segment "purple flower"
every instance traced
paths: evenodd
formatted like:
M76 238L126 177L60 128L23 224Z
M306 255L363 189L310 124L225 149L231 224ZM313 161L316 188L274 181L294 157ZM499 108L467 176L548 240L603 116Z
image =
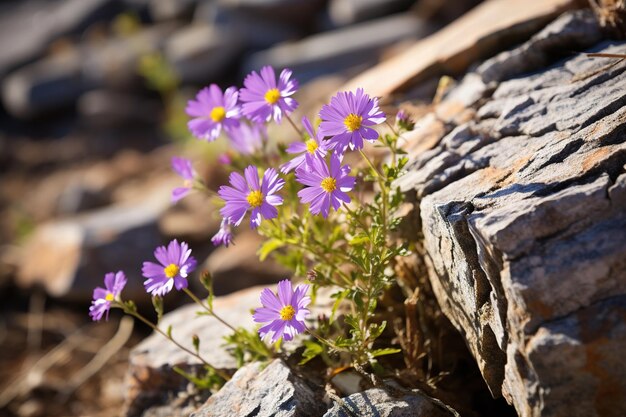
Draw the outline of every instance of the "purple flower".
M238 127L241 109L237 104L238 96L238 92L236 87L228 87L223 94L221 90L216 84L213 84L200 90L196 97L196 100L190 100L186 108L186 113L194 118L188 122L188 128L197 138L206 140L210 142L215 140L219 135L223 127L224 128Z
M253 120L259 122L269 122L272 118L279 124L284 112L286 116L297 108L298 104L291 96L295 93L298 87L298 82L294 79L290 79L292 71L288 69L283 69L277 82L274 70L271 66L265 66L260 70L260 74L254 71L245 77L244 84L245 88L240 91L240 99L243 103L243 114Z
M359 88L356 92L340 92L332 98L330 104L322 107L320 114L322 121L319 129L322 136L331 136L330 141L334 149L342 153L349 147L353 149L362 149L364 140L375 141L379 136L378 132L370 127L382 123L386 120L385 114L379 109L378 100L364 93L363 89Z
M185 242L178 243L177 240L172 240L167 247L163 246L157 247L154 253L154 255L161 265L151 262L143 262L142 275L148 279L144 281L144 286L147 292L155 296L163 296L171 291L174 285L178 291L188 286L187 278L188 274L194 270L196 266L196 261L194 257L190 256L191 250Z
M241 123L239 126L228 130L227 132L232 144L233 148L242 154L247 155L253 154L262 149L264 140L266 136L266 130L264 126L260 124L254 123L253 124Z
M311 138L304 142L293 142L286 150L286 152L292 154L300 154L281 166L281 172L286 174L292 170L296 169L306 163L306 157L307 153L311 155L318 155L322 157L325 157L328 147L328 142L324 141L322 136L319 131L316 134L308 119L304 116L302 119L303 126Z
M224 153L218 156L218 162L223 165L230 165L232 161L230 156L228 153Z
M228 219L223 219L219 230L211 239L212 243L216 246L223 245L227 247L231 244L233 240L233 236L231 230L231 226L228 221Z
M330 171L324 159L318 156L311 156L307 155L307 168L301 167L296 172L296 177L297 181L308 186L297 193L302 203L310 203L310 213L315 214L322 213L323 218L327 218L331 206L338 211L342 201L346 203L350 203L350 197L345 193L353 190L355 183L355 178L348 175L350 171L350 167L346 165L342 167L340 158L334 151L330 157Z
M292 340L295 335L306 331L305 319L310 313L307 307L311 300L307 293L310 285L298 285L294 291L290 280L283 280L278 283L278 294L273 293L269 288L265 288L262 292L260 298L263 307L256 309L253 318L256 323L268 323L259 329L259 333L262 338L269 337L272 344L282 337L287 341Z
M408 131L413 130L415 126L414 122L408 114L403 110L399 110L397 114L396 115L396 123L399 127Z
M274 169L270 168L265 171L262 182L259 182L258 168L250 164L244 171L245 178L238 173L232 172L229 179L231 186L221 186L218 193L226 204L220 211L221 215L233 225L239 226L249 208L251 212L250 225L253 230L260 225L262 218L269 219L277 217L278 212L275 206L283 204L283 197L276 194L286 182L279 178L278 174Z
M193 185L194 173L191 161L187 159L179 157L172 157L171 163L173 170L180 176L184 179L183 187L179 187L175 188L172 192L172 202L177 202L188 194L191 189Z
M99 321L106 314L106 319L107 321L112 302L119 299L120 294L127 282L125 275L121 270L116 273L107 273L104 278L105 288L98 287L93 290L93 299L92 304L89 309L89 314L94 321Z

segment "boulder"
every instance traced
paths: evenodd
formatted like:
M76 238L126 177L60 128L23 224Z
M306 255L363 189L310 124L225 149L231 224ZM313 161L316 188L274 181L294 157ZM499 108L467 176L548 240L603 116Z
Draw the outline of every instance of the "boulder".
M90 300L94 286L101 286L104 274L111 271L124 270L129 280L127 291L129 297L146 295L141 287L142 278L140 270L142 261L152 259L155 244L162 241L157 222L162 213L170 206L169 193L175 182L162 181L160 185L148 189L135 200L113 205L84 214L62 220L51 221L38 227L20 249L20 253L16 277L18 285L26 287L37 285L43 286L51 296L84 301ZM30 259L38 259L32 263Z
M620 416L626 414L626 367L622 359L626 338L626 207L625 203L626 125L626 63L571 54L576 49L607 53L626 53L626 44L604 42L589 11L564 14L524 44L484 62L462 80L427 117L441 120L447 125L430 144L431 149L414 152L406 174L398 184L414 198L420 233L431 284L443 312L464 336L494 397L502 394L521 416ZM569 54L560 61L557 52Z
M414 0L332 0L329 5L329 13L331 21L338 26L348 25L378 17L395 13L405 10L414 3Z
M31 61L46 51L50 44L64 36L78 34L96 22L109 20L123 10L116 1L106 0L68 0L60 2L50 2L38 0L29 0L0 5L0 78L19 66Z
M164 339L162 335L154 333L133 348L130 354L127 378L126 417L141 416L146 409L170 409L173 403L172 398L187 397L187 381L173 370L174 365L191 372L201 369L200 361ZM228 351L223 338L231 333L227 327L212 317L196 314L203 309L196 304L188 304L164 315L159 328L166 329L171 325L173 337L183 345L193 350L192 337L197 334L200 340L199 352L201 356L217 368L230 372L237 369L237 361ZM261 306L260 295L263 287L258 286L249 288L224 296L215 297L213 304L214 309L227 323L253 331L256 325L253 320L251 310ZM216 407L226 407L237 399L233 391L237 389L237 381L248 381L252 374L243 378L239 378L252 370L258 375L258 364L251 364L238 371L230 382L220 392L225 391ZM334 300L330 297L332 290L325 289L318 292L315 305L311 306L312 318L322 314L330 314ZM274 368L282 378L291 381L293 373L281 361ZM245 397L250 401L262 399L266 392L259 384L259 389ZM293 395L292 389L287 386L293 382L287 382L285 387L274 387L272 392ZM290 407L294 403L287 399L284 405ZM296 344L288 342L283 346L292 347ZM295 394L295 404L299 401L299 394ZM205 413L198 416L218 415ZM236 280L237 276L231 276L231 280ZM292 383L299 387L299 382ZM284 381L275 381L279 384Z
M299 41L280 44L267 50L254 54L243 63L243 71L247 73L252 70L257 70L265 65L270 65L276 68L283 68L287 67L293 70L300 82L305 82L319 76L340 72L353 67L374 64L384 48L403 40L414 40L425 36L432 31L431 25L410 14L398 14L311 36Z
M293 369L280 359L276 359L265 367L259 363L251 363L238 370L230 381L225 384L220 391L209 398L205 404L189 417L212 417L236 415L241 416L272 417L300 417L321 415L327 408L322 401L323 391L311 387L308 379L302 377L297 374L297 369Z
M325 413L322 417L341 417L364 416L393 417L449 417L458 416L458 414L440 402L429 397L419 391L404 393L393 396L388 392L381 388L373 388L365 391L356 393L342 399L343 404L335 402L334 406Z
M353 90L359 87L364 88L372 96L387 97L404 91L437 75L462 73L476 60L485 58L528 37L564 11L575 7L576 0L510 0L508 1L487 1L476 7L443 29L423 40L417 42L398 55L371 68L351 80L344 86L343 90Z

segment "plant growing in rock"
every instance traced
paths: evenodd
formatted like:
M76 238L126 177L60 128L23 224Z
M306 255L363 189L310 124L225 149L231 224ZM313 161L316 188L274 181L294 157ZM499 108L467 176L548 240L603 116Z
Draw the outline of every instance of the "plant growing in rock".
M199 139L211 142L225 135L232 148L228 155L229 182L215 191L208 190L197 177L190 161L182 158L173 158L172 167L184 180L183 186L173 190L172 199L175 203L193 190L208 193L221 203L221 228L211 240L214 244L228 246L235 241L234 230L246 223L266 239L258 251L261 260L271 256L307 282L296 286L286 279L278 283L277 292L265 288L260 295L260 307L254 311L253 320L260 324L257 334L246 329L236 329L214 313L212 284L208 273L201 278L210 295L203 301L188 289L187 279L196 264L187 243L174 241L154 251L158 263L144 262L145 290L151 294L159 317L162 313L162 297L174 289L184 292L203 308L203 314L213 315L233 332L227 339L232 352L241 362L281 355L281 342L295 340L304 346L301 364L319 356L332 368L351 366L363 373L369 365L373 371L379 371L378 357L401 352L396 346L379 339L389 324L378 307L383 295L395 282L394 261L409 252L394 236L400 224L398 211L404 197L392 184L403 172L406 161L397 145L399 134L412 126L406 114L399 114L395 127L389 123L377 100L362 90L338 93L319 112L318 123L312 123L304 116L301 128L289 117L299 104L291 97L299 87L290 70L282 70L278 77L271 66L246 76L243 90L232 86L223 92L216 84L203 89L187 106L190 131ZM147 323L133 304L120 299L121 286L107 275L107 290L96 289L91 315L99 320L109 308L117 307ZM296 140L290 144L273 145L267 138L266 124L285 120L293 127ZM313 318L308 307L321 287L330 289L335 304L328 316ZM198 340L194 340L195 351L183 348L200 359L213 374L225 379L229 378L198 355ZM365 146L368 142L386 162L378 163ZM148 324L175 344L171 331L161 331L157 324ZM385 123L389 132L381 136L374 127Z

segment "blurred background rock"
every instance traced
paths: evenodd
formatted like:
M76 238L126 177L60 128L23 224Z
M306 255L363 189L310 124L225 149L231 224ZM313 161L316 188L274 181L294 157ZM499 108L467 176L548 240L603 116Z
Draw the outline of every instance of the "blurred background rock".
M212 83L241 86L244 75L265 65L291 68L302 85L298 96L302 112L312 113L348 78L448 23L477 4L479 0L103 0L5 0L0 2L0 209L0 416L117 415L124 395L121 383L130 347L146 335L148 330L119 327L116 313L110 323L91 327L87 313L93 287L100 284L104 273L123 268L129 277L128 294L144 304L150 302L141 289L141 261L151 259L154 247L176 237L190 242L200 263L216 272L216 293L225 294L249 286L273 282L286 275L278 266L263 267L263 275L255 256L255 240L242 237L242 244L228 250L214 250L208 240L220 225L209 200L197 194L172 207L168 194L178 179L169 166L172 155L196 155L198 171L209 184L219 185L225 177L215 159L225 148L225 143L208 145L191 138L186 128L185 103L200 87ZM117 342L105 367L93 358L112 337ZM165 301L168 310L177 306L174 294ZM272 133L280 138L292 134L277 127ZM422 89L415 96L433 94Z

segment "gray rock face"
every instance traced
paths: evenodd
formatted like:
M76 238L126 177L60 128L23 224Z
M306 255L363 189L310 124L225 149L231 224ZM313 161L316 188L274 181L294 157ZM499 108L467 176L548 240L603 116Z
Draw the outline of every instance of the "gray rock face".
M342 417L363 416L392 417L451 417L457 414L434 400L419 392L404 395L399 398L392 397L389 393L382 389L378 388L374 388L351 395L342 399L344 404L336 404L324 414L324 417Z
M430 280L443 311L465 337L494 396L503 394L522 416L617 416L626 415L626 368L622 359L626 340L626 206L624 198L626 153L626 89L626 64L577 55L545 68L549 51L593 46L594 51L625 53L626 44L598 43L599 32L586 13L566 14L524 45L484 63L446 97L434 114L475 110L471 118L443 132L434 148L414 157L409 173L400 182L404 190L415 190ZM453 116L445 121L454 126Z
M321 400L321 393L313 390L304 379L300 377L281 360L275 360L264 368L258 363L249 364L238 370L230 381L217 393L208 399L204 406L190 416L195 417L244 416L267 417L299 417L321 415L327 408Z

